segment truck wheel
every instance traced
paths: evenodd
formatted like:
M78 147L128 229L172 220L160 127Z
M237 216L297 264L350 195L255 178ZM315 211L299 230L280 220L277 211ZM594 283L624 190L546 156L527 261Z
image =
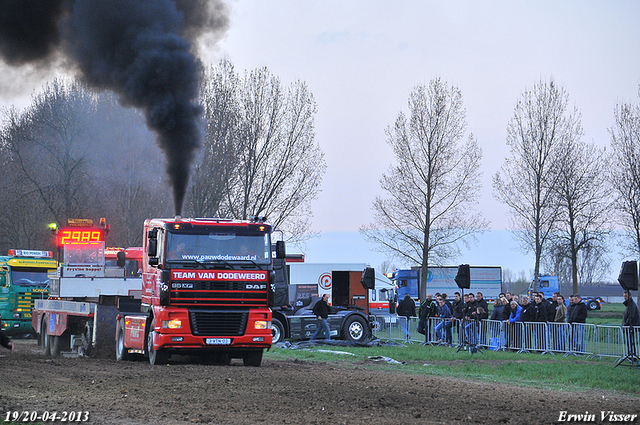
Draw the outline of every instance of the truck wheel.
M130 360L130 355L124 343L125 337L125 327L124 320L120 320L120 322L117 330L116 351L116 361L123 361Z
M149 362L153 365L166 364L168 359L168 355L167 351L163 349L155 350L153 342L155 331L155 322L156 321L152 320L150 325L148 334L147 339L147 350L149 358Z
M280 320L278 319L273 318L272 321L272 344L275 344L284 340L284 327Z
M243 358L243 362L244 366L247 366L260 367L263 354L263 350L261 349L262 350L253 351L249 351L244 354Z
M599 306L598 302L595 300L591 300L590 302L589 300L588 306L589 310L597 310L597 309Z
M342 332L342 339L353 342L361 342L367 339L369 335L369 331L365 320L361 316L353 315L346 319L346 322L343 327Z
M41 331L39 335L40 344L41 346L42 354L48 357L51 355L51 341L50 337L47 332L46 322L44 317L42 321Z
M70 347L70 338L68 330L63 332L63 334L58 336L50 336L51 346L50 350L51 354L51 357L59 357L62 351L68 351Z

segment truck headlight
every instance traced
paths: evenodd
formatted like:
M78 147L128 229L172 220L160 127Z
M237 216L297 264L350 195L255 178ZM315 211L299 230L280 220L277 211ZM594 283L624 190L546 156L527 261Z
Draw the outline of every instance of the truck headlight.
M271 323L270 321L256 320L255 323L254 328L257 329L270 329L271 327Z
M13 315L12 313L13 318L20 318L21 314L19 313L14 312Z
M181 319L173 319L169 320L163 320L162 323L162 328L175 329L180 329L182 326Z

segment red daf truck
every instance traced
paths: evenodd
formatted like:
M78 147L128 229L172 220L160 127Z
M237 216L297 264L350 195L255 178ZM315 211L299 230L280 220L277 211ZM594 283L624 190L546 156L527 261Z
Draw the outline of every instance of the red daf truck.
M142 277L137 289L131 284L137 278L123 277L112 278L128 289L110 290L107 282L98 290L81 297L76 293L71 300L65 296L66 288L77 287L76 279L87 279L87 276L69 276L62 272L54 292L61 300L47 300L36 306L33 323L38 325L38 332L46 336L50 329L57 345L51 354L74 347L74 340L91 340L89 346L96 351L108 351L107 338L95 336L110 333L118 360L126 360L135 355L145 355L152 364L165 364L171 354L197 355L202 361L229 364L233 358L242 358L246 366L260 366L264 349L271 348L271 309L274 299L273 285L275 277L272 258L285 258L284 242L278 240L272 253L271 226L258 218L252 221L207 218L191 219L177 217L169 219L150 219L145 221L142 255ZM85 323L85 331L81 325L65 325L74 322ZM59 338L66 332L72 337ZM124 254L119 265L124 268Z

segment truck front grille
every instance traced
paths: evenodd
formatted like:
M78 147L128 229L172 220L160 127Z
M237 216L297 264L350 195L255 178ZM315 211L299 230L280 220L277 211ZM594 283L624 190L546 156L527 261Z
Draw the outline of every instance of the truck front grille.
M244 334L247 324L249 312L245 310L241 311L233 310L234 311L218 310L189 310L191 331L193 335L202 336L240 336Z

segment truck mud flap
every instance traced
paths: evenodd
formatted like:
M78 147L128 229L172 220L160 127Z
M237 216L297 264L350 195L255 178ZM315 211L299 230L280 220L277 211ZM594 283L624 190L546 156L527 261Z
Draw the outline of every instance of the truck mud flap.
M115 354L116 319L119 312L118 308L116 306L104 305L96 305L96 313L94 317L93 344L93 354L95 357L106 358L113 358Z

